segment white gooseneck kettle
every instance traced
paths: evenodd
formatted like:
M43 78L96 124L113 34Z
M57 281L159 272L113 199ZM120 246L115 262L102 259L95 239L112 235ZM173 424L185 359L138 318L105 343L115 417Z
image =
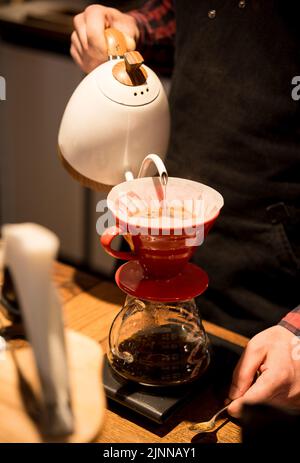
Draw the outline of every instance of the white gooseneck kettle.
M96 190L107 190L119 183L137 177L143 159L150 153L157 153L163 160L166 154L169 139L170 119L168 101L160 80L152 70L143 64L143 58L138 51L127 52L125 39L122 33L109 27L105 32L108 49L108 61L97 68L84 78L73 94L66 108L61 124L58 143L61 160L69 172L84 185Z

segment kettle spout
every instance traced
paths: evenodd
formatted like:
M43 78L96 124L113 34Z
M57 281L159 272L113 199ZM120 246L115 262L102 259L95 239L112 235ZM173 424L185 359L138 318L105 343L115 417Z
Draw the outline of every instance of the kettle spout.
M148 169L152 163L154 164L159 174L160 179L163 186L166 186L168 182L168 175L167 170L161 158L156 154L149 154L143 161L139 172L138 177L139 178L146 176L146 173Z

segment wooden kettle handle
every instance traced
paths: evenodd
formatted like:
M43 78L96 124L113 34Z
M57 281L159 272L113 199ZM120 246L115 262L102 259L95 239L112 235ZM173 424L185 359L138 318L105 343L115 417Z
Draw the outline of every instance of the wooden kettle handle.
M124 56L124 55L127 51L127 47L125 38L123 34L123 33L116 29L112 28L107 28L105 31L105 35L107 43L107 49L108 55L109 57Z

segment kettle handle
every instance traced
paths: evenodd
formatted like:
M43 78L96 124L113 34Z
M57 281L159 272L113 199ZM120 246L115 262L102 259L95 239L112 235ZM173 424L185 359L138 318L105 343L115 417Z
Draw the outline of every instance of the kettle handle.
M123 33L118 30L114 28L108 28L104 31L107 44L107 48L108 58L113 57L124 56L124 55L127 51L127 47L126 40Z

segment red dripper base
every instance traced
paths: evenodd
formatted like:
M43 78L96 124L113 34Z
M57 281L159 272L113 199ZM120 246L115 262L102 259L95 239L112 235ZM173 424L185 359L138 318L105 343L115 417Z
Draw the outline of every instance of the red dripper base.
M129 295L142 299L164 302L182 301L194 298L200 295L207 289L209 280L206 272L199 267L191 263L187 264L182 272L176 276L167 280L159 279L151 279L145 275L144 269L137 260L132 260L122 265L117 271L115 277L116 282L119 288Z

